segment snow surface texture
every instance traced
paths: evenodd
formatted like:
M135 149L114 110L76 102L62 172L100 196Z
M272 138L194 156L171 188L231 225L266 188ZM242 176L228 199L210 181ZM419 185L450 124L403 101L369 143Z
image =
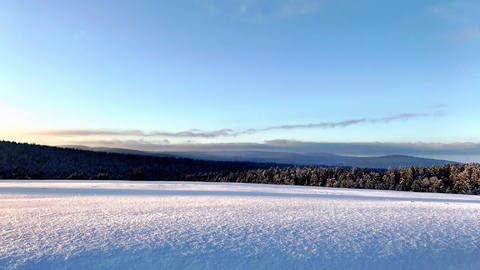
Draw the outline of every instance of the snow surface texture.
M70 181L3 181L0 186L0 269L480 269L480 196L471 196L311 187L235 184L170 182Z

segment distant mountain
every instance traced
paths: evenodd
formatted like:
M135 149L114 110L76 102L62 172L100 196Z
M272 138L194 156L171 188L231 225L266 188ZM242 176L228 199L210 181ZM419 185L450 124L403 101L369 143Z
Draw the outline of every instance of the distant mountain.
M446 163L453 164L458 163L452 161L433 159L415 157L403 155L391 155L375 157L353 157L337 155L326 153L315 153L303 154L283 152L246 151L217 151L215 152L172 152L164 153L174 156L206 160L225 161L239 161L262 162L299 165L311 165L338 166L367 168L377 168L379 169L391 167L399 167L441 165Z
M176 152L153 152L114 148L93 148L78 146L67 146L71 148L117 153L149 155L165 157L177 157L190 158L199 160L218 161L231 161L288 164L303 166L313 165L324 166L338 166L349 167L370 168L385 169L389 167L396 168L400 167L441 165L444 164L453 164L458 163L453 161L434 159L416 157L404 155L391 155L372 157L355 157L338 155L327 153L298 153L265 151L198 151Z

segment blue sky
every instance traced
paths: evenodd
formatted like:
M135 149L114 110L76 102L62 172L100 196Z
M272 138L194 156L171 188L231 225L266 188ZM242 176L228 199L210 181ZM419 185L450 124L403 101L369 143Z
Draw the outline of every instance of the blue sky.
M263 143L275 140L327 143L379 142L384 143L480 143L479 107L480 87L480 3L476 1L355 1L272 0L98 1L25 1L0 0L0 139L55 145L76 144L141 148L193 144Z

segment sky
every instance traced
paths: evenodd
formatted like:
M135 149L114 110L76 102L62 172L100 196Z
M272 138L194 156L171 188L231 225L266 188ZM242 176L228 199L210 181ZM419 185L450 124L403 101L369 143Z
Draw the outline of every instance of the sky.
M432 1L276 0L93 1L87 0L58 1L0 0L0 139L41 144L103 146L155 150L187 145L196 146L289 143L324 143L422 144L450 146L480 149L480 126L477 119L480 114L480 1Z

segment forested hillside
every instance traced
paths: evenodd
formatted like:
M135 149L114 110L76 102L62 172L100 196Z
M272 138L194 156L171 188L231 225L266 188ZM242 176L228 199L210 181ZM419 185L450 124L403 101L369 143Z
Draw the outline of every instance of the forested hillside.
M415 166L377 170L365 168L328 167L314 166L291 166L268 163L207 161L181 158L99 152L0 141L0 179L94 179L183 181L233 182L338 187L378 189L408 191L471 194L480 195L480 167L479 163L467 164L446 164L438 166Z
M101 152L45 146L31 144L0 141L0 178L7 179L92 179L105 180L109 179L124 180L153 180L176 181L183 180L188 175L226 170L231 171L239 171L257 168L268 168L274 164L268 164L248 162L222 162L206 161L182 158L149 156L145 155L125 154Z

